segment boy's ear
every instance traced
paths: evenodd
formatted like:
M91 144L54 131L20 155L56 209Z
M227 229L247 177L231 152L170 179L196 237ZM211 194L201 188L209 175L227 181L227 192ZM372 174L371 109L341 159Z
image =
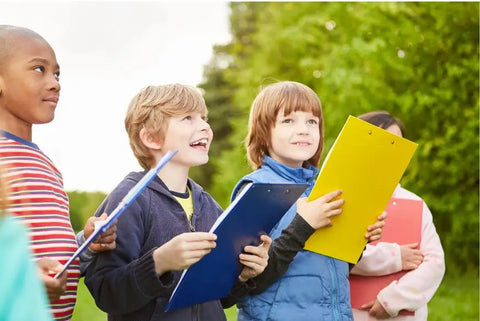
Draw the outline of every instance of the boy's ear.
M162 146L162 145L158 138L153 136L147 129L143 128L142 127L139 134L141 142L148 148L151 149L156 150L160 150Z

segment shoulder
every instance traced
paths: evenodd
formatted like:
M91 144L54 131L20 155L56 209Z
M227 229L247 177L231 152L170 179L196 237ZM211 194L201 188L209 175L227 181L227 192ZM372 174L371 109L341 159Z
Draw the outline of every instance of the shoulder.
M109 197L118 197L118 196L123 194L122 198L124 196L126 191L128 192L132 187L136 185L143 175L139 172L131 172L121 180L118 184L112 191L109 195Z
M251 182L258 182L259 178L255 176L257 175L253 175L256 171L252 173L245 176L237 182L232 192L230 201L232 201L235 199L239 192L241 192L245 185Z
M415 200L422 200L423 202L423 199L421 198L416 194L406 189L399 185L398 185L395 190L393 196L393 197L400 198Z
M117 186L109 193L100 207L104 211L108 212L114 209L118 204L127 194L138 182L143 176L143 172L131 172L121 180ZM140 199L145 197L146 191L149 189L145 189L138 197Z
M204 190L202 186L197 183L193 180L189 178L188 180L188 184L191 189L192 194L192 198L197 200L201 202L203 205L207 204L211 206L215 207L221 210L220 206L216 201L209 193Z

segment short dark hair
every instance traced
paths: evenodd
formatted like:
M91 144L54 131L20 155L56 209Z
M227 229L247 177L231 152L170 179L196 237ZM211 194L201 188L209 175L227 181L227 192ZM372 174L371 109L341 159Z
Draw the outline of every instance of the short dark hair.
M386 111L375 111L369 112L358 116L358 118L381 128L386 129L393 125L397 125L400 128L402 136L406 136L405 135L404 127L400 120L396 118Z
M14 54L7 49L11 46L10 41L15 37L28 37L42 40L48 44L48 42L41 36L37 33L30 29L23 27L8 25L0 25L0 67L3 66L10 56Z

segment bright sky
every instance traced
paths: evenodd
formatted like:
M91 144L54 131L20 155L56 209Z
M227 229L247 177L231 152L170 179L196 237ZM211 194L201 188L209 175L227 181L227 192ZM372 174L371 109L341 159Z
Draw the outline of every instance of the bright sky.
M124 126L124 115L131 99L142 87L176 82L196 86L202 79L204 66L210 60L213 44L225 44L230 40L228 3L216 0L193 1L123 2L25 2L0 0L0 23L27 27L42 35L55 50L61 70L60 82L62 87L55 118L52 123L34 126L33 140L54 162L63 174L65 190L110 191L132 170L141 170L130 149Z

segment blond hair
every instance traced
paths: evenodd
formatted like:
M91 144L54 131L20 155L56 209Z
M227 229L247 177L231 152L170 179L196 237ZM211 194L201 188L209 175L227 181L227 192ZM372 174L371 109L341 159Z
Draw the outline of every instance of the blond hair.
M131 148L140 165L145 169L151 168L154 164L154 159L149 150L142 142L140 138L140 132L144 127L150 135L162 143L168 128L168 120L172 117L184 115L195 112L207 114L207 108L204 100L200 92L194 87L178 84L168 84L170 85L153 86L149 86L141 90L130 102L125 120L125 127L128 134Z
M261 166L263 156L268 154L268 150L271 139L271 131L275 124L278 112L283 109L285 116L296 111L310 112L315 116L319 118L319 127L320 139L318 148L315 154L308 160L304 162L303 166L306 167L310 165L317 166L323 149L323 117L321 103L315 92L307 86L297 82L289 81L281 81L267 86L259 93L253 102L251 107L249 119L249 131L245 142L248 160L253 169L257 169Z

